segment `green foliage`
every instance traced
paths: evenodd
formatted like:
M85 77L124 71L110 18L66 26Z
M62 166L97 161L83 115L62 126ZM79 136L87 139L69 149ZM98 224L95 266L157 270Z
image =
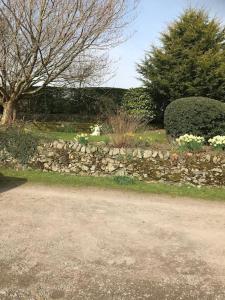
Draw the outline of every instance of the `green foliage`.
M76 126L72 123L62 123L58 126L57 127L57 132L73 133L76 133Z
M145 88L130 88L125 94L123 100L123 106L126 111L131 114L147 121L147 122L151 122L155 117L155 106L152 101L152 100L148 92Z
M120 185L131 185L135 183L134 179L132 177L124 176L114 176L113 179L115 182L116 183Z
M202 150L202 146L204 146L194 141L193 141L191 142L190 142L186 144L180 145L178 148L179 151L181 152L185 152L189 151L193 152L197 152L201 150Z
M79 144L83 145L87 145L89 141L89 136L86 134L82 133L78 135L75 137L75 140L77 140Z
M179 99L171 103L166 109L165 113L164 122L165 128L168 134L174 137L178 137L185 134L191 134L204 137L207 140L217 135L223 135L225 131L225 104L216 100L214 100L202 97L188 97L190 98Z
M0 133L0 150L4 150L11 154L12 156L13 157L19 161L24 164L28 162L29 158L33 156L36 150L38 145L39 139L38 137L26 132L22 129L18 128L9 128L6 130L1 130Z
M68 120L68 115L85 115L90 117L93 116L104 116L115 111L121 104L123 96L126 91L125 89L115 88L69 88L47 87L37 94L27 97L20 102L17 108L20 116L27 115L36 115L36 118L47 120L53 115L57 117L67 115L66 120Z
M167 105L173 100L185 97L198 96L202 96L220 100L225 103L225 28L215 19L210 19L207 13L203 10L191 9L187 9L177 20L168 27L168 30L161 35L161 46L152 48L146 55L145 59L138 65L138 69L144 84L157 106L158 118L163 120L163 113Z

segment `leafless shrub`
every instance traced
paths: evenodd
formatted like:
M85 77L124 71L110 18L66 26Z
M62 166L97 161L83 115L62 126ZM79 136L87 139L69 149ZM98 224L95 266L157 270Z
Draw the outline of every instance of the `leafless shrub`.
M140 130L144 128L145 124L144 121L137 117L132 115L126 114L128 113L123 110L118 110L116 114L113 115L108 118L108 125L110 133L111 140L114 146L117 147L128 147L133 145L135 140L135 133Z

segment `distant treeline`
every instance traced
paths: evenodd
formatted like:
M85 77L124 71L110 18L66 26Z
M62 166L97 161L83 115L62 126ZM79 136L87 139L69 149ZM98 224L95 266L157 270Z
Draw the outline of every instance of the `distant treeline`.
M47 87L37 93L26 98L18 104L17 112L20 117L24 116L41 115L60 115L74 115L72 114L83 116L104 116L116 110L121 105L124 94L128 90L119 88L92 87L88 88L69 88L51 87Z

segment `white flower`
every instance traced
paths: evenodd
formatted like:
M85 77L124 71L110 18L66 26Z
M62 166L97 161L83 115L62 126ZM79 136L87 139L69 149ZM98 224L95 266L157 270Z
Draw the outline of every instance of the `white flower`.
M203 144L205 140L204 138L199 136L195 136L191 134L186 134L182 136L180 136L180 137L176 139L176 143L177 142L179 146L183 146L187 145L191 143L196 143L200 145L202 145Z
M225 148L225 136L218 136L220 135L216 136L208 140L209 143L212 147L217 148Z

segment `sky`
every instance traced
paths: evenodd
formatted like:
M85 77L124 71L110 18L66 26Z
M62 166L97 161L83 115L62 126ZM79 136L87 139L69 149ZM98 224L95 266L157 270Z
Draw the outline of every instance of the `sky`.
M212 17L218 17L221 21L225 21L225 0L140 0L140 2L135 20L130 25L127 34L132 36L127 41L116 48L110 51L110 57L114 62L112 67L115 71L115 75L109 81L104 84L104 86L127 88L136 87L141 85L141 83L138 79L138 74L136 71L136 64L140 62L144 58L145 50L149 50L152 44L157 45L159 42L160 32L166 30L168 24L178 17L184 9L190 6L204 8L209 12Z

